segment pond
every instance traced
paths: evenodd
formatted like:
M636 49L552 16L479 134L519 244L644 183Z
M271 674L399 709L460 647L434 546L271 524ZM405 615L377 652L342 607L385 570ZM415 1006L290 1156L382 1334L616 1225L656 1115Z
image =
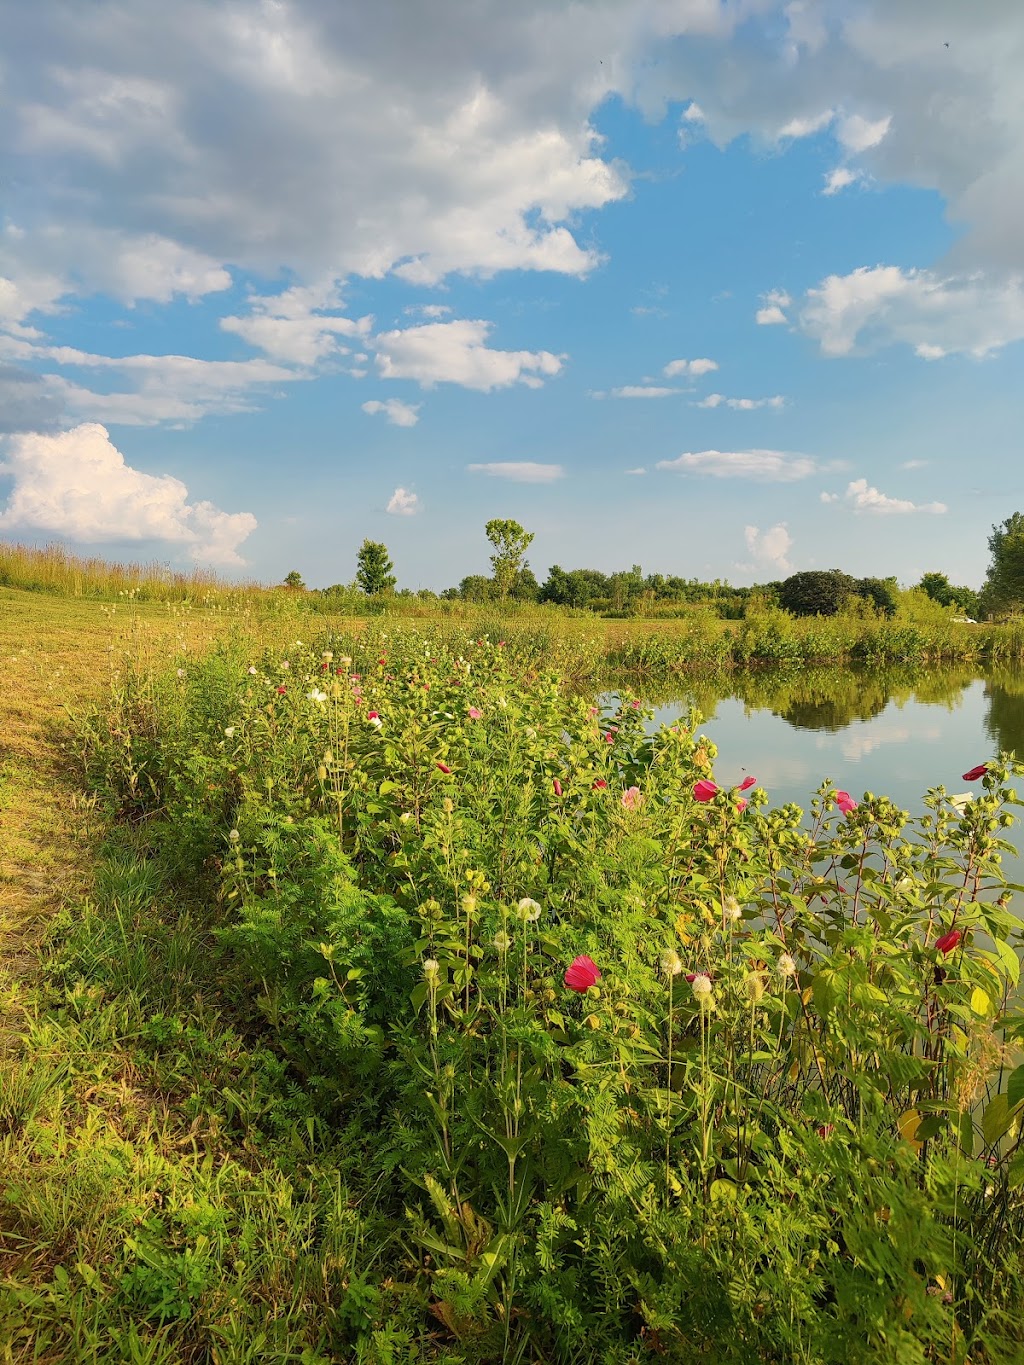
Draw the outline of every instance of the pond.
M633 684L648 703L656 707L655 724L672 723L694 703L704 718L703 730L719 749L714 772L719 783L733 785L751 773L768 792L773 806L793 801L807 809L812 793L826 777L859 799L865 791L884 794L915 815L928 788L942 784L950 794L971 789L960 775L1003 749L1024 755L1024 669L951 668L866 670L833 668L782 674L772 671L734 673L681 681L670 691Z

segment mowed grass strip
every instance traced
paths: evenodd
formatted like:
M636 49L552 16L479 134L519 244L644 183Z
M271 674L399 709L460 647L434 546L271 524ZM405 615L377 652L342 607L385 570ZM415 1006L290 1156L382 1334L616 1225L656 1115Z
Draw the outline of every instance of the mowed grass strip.
M224 631L252 636L254 650L298 634L296 622L123 602L102 604L0 589L0 663L5 677L0 728L0 1363L134 1361L160 1365L205 1361L321 1360L313 1348L329 1315L333 1280L345 1263L351 1200L335 1161L322 1172L309 1168L310 1147L289 1136L290 1161L278 1161L255 1126L279 1100L283 1079L277 1059L245 1042L222 1015L208 932L194 921L141 829L119 825L86 791L75 743L75 719L103 699L125 671L197 656ZM310 1244L324 1220L340 1229L337 1242ZM286 1169L303 1158L305 1173L298 1188ZM300 1130L312 1144L313 1131L300 1114Z

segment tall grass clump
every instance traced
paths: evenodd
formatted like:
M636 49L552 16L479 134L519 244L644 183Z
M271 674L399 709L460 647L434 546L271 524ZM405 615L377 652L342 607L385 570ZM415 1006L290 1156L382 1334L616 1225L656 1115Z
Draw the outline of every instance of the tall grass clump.
M265 591L252 584L234 584L199 566L187 574L158 563L143 564L110 562L100 558L75 555L62 545L55 544L39 547L0 541L0 586L75 598L113 599L130 595L141 602L186 601L201 604L253 596Z
M537 661L548 642L378 627L252 658L235 645L153 679L130 678L85 735L87 764L112 808L161 851L204 912L225 1000L282 1067L281 1125L292 1111L347 1131L349 1196L363 1226L323 1323L318 1349L330 1360L631 1362L651 1356L731 1363L1007 1362L1020 1339L1024 1070L1018 1063L1019 926L1001 864L1017 798L1011 767L995 758L973 772L972 798L948 796L941 772L922 774L926 813L914 820L883 796L837 792L824 780L807 810L772 806L769 790L715 769L716 750L696 717L649 734L643 707L625 694L605 709L566 690L563 671Z

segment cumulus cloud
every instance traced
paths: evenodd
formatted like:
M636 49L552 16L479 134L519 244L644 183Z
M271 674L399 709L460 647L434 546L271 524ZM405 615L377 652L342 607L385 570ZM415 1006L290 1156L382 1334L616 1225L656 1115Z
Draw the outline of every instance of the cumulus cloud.
M677 359L670 362L664 367L663 373L666 378L673 378L683 375L698 377L717 370L719 366L714 360L705 357L693 359Z
M489 463L474 463L467 465L467 471L523 483L534 483L547 484L564 477L565 471L561 465L530 462L491 462Z
M733 410L750 411L766 407L774 409L781 409L785 404L785 399L781 394L757 399L742 397L727 397L717 392L708 395L703 399L695 402L694 406L710 409L714 409L724 405Z
M788 139L799 139L814 135L830 125L835 117L835 110L827 109L817 114L811 115L799 116L789 119L778 131L776 135L779 140Z
M871 120L859 114L852 114L841 121L838 133L838 138L843 147L850 153L862 153L878 145L888 133L892 120L891 116L884 116L875 120Z
M155 231L140 233L87 223L71 227L61 222L34 225L31 231L10 220L0 232L0 326L6 321L21 322L33 311L53 312L64 298L102 293L128 304L143 300L166 304L178 295L193 302L207 295L230 288L231 272L212 256Z
M506 351L489 348L486 343L493 325L485 320L461 320L435 322L403 330L385 332L373 338L378 370L383 379L413 379L426 389L444 381L485 392L519 383L540 388L544 378L558 374L565 358L548 352Z
M275 296L254 296L249 300L250 312L243 316L231 315L220 319L220 327L225 331L238 335L250 345L283 362L310 367L334 355L349 354L349 349L339 344L337 337L355 338L359 347L364 343L373 321L369 316L353 319L340 315L335 311L340 305L340 292L336 282L308 286L294 286Z
M792 565L789 561L788 555L793 543L785 523L779 523L762 532L757 526L747 525L744 529L746 548L758 567L765 568L781 575L789 575L792 571Z
M370 415L383 414L391 425L408 428L416 425L419 419L418 414L421 404L409 405L397 399L389 399L384 401L372 400L362 404L362 411Z
M914 513L941 515L948 511L947 505L939 501L922 504L916 504L910 500L891 497L881 492L862 478L849 483L842 497L834 493L824 492L819 496L823 503L833 504L841 502L855 511L876 515L906 515Z
M881 266L862 267L844 276L832 275L807 292L799 317L800 329L816 340L825 355L847 355L856 349L871 350L894 344L909 345L921 358L936 359L953 352L982 357L1024 337L1024 277L995 283L979 275L942 277L934 271Z
M186 0L177 6L136 0L127 24L120 4L100 2L63 19L46 9L12 18L4 35L20 57L7 68L0 103L14 149L36 166L43 195L30 191L25 201L88 224L122 218L137 223L139 235L163 233L205 256L271 277L284 265L309 279L327 271L378 277L392 271L415 283L434 283L451 271L549 270L582 276L599 257L577 238L576 215L624 197L629 187L626 171L606 157L587 116L629 73L650 43L688 30L709 33L730 27L699 0L667 9L661 0L638 0L633 5L554 9L535 0L511 7L492 0L468 7L456 0L440 0L426 11L389 0L362 14L324 0L218 6Z
M684 453L674 459L657 462L657 469L705 475L717 478L738 478L758 482L794 482L810 476L818 470L817 462L809 456L764 449L753 449L739 452L722 452L715 450Z
M746 134L773 146L782 127L807 128L827 109L836 110L835 122L818 136L835 137L839 148L879 181L916 185L939 192L958 231L948 265L959 273L983 270L997 276L1024 270L1024 238L1018 228L1024 212L1024 107L1019 98L1020 56L1024 40L1024 8L1017 5L964 6L952 0L863 0L852 8L847 0L816 0L815 4L789 2L746 12L749 41L723 52L714 45L677 44L638 85L636 98L650 114L664 98L695 99L703 112L700 128L718 147Z
M0 530L24 528L64 536L76 542L157 541L184 548L194 560L227 566L243 564L237 548L258 526L252 513L226 513L207 501L190 502L187 486L170 475L151 475L130 467L110 440L107 430L99 424L84 424L54 436L27 432L6 439L0 470L14 481L5 508L0 514Z
M788 319L784 310L791 305L792 300L787 292L780 290L773 290L762 296L762 307L755 313L755 320L758 325L773 325L786 324Z
M861 172L853 170L845 166L839 166L830 171L826 176L822 194L826 196L832 196L863 178Z
M419 499L417 494L411 492L401 487L397 487L391 497L386 508L387 512L394 515L409 516L415 515L420 509Z

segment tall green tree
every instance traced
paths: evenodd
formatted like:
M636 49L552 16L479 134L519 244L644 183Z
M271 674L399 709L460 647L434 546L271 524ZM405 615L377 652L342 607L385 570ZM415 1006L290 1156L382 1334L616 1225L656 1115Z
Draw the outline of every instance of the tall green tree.
M391 591L396 585L397 580L393 573L393 566L386 545L365 538L357 554L356 583L363 592L370 595Z
M301 574L296 570L291 570L285 577L283 581L283 586L293 590L301 590L305 588L305 584Z
M858 585L855 579L839 570L812 570L795 573L782 582L779 591L779 603L787 611L797 616L821 615L826 616L836 614L848 598L858 593Z
M1016 512L1000 524L993 526L988 542L991 558L986 581L979 596L984 612L999 615L1014 614L1024 609L1024 513Z
M945 574L938 572L927 572L916 586L934 601L945 607L957 608L971 617L978 615L978 592L965 586L952 585Z
M497 597L503 601L508 598L527 565L525 558L526 551L534 538L533 533L529 533L514 519L492 519L486 523L485 533L495 552L490 557Z

